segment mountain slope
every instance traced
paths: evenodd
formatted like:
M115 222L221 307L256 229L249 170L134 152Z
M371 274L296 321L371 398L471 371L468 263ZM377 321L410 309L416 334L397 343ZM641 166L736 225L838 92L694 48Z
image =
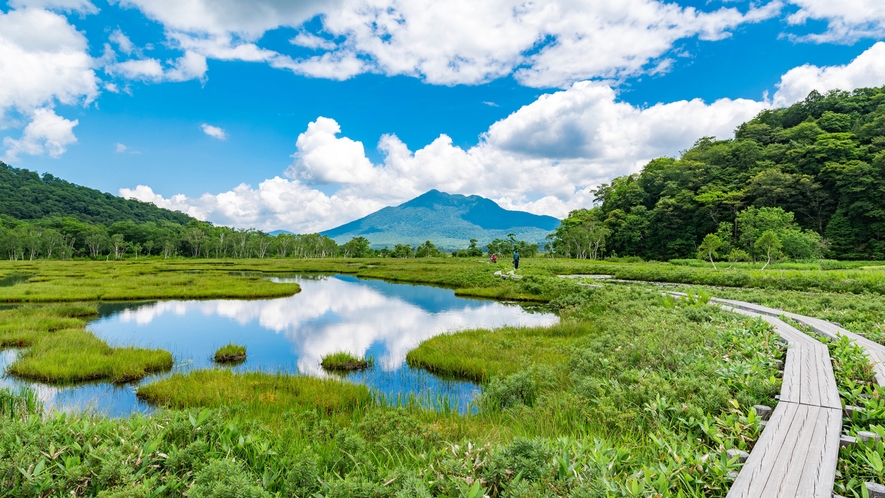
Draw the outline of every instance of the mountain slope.
M477 238L482 245L496 238L506 238L511 232L520 240L542 244L546 236L558 226L559 220L549 216L541 216L519 211L505 210L491 200L478 196L454 195L432 190L399 206L384 208L365 217L329 230L322 233L342 244L354 237L363 236L369 240L373 247L392 246L399 243L418 244L428 240L439 246L449 249L466 247L470 238Z
M37 219L49 216L69 216L84 222L108 224L120 221L146 222L163 220L185 225L193 219L186 214L157 207L153 204L127 199L70 183L48 174L41 176L29 170L14 168L0 161L0 213L18 219Z

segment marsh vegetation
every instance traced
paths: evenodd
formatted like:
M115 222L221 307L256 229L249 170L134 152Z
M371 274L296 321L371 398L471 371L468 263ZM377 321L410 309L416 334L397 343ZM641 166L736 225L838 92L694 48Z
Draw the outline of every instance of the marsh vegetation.
M321 364L322 368L329 371L344 372L367 369L373 361L372 358L359 357L349 352L343 351L340 351L326 355L322 359Z
M599 283L587 288L579 280L557 278L556 274L597 273L653 276L642 280L663 280L675 274L692 284L707 283L712 269L679 264L583 262L534 258L524 260L523 281L494 279L494 267L480 259L428 259L424 260L304 261L289 265L276 262L170 262L159 272L154 263L123 263L120 272L144 271L143 278L171 281L201 275L205 293L221 292L208 284L229 278L260 295L267 285L296 286L243 276L240 272L341 272L366 277L448 286L461 295L491 295L547 302L560 311L561 323L549 326L479 328L430 337L407 354L410 366L477 383L481 391L465 412L441 403L431 410L419 397L392 399L358 383L290 374L209 369L177 373L138 387L138 396L163 409L153 414L116 419L80 414L42 416L38 399L32 393L0 393L0 485L26 497L49 491L87 495L121 493L209 496L236 490L242 496L618 496L724 496L740 464L726 455L727 449L750 449L762 430L752 405L772 405L780 386L776 363L785 353L766 324L722 311L701 299L673 300L661 296L658 287L624 283ZM812 308L820 304L792 287L831 286L826 314L845 313L872 327L879 318L876 294L847 294L834 289L877 288L883 275L875 269L806 270L766 269L763 289L715 288L715 296L750 299L760 292ZM73 329L86 336L85 322L97 312L96 304L24 304L0 311L0 339L5 347L29 347L22 360L48 339ZM876 474L866 449L859 447L841 459L845 494L856 488L848 481ZM56 279L59 290L72 285L53 264L30 267L33 280L12 286L10 296L19 296L42 279ZM876 394L867 383L852 400L875 411ZM737 281L756 278L753 270L738 267L717 273ZM839 371L852 371L849 354L833 353Z
M219 348L214 354L213 359L216 363L225 364L233 364L240 363L246 360L246 346L230 343Z

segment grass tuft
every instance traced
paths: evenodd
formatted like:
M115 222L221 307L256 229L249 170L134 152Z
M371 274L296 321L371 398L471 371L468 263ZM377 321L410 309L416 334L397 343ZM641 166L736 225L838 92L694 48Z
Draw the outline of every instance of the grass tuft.
M230 343L224 346L223 346L216 351L214 357L214 361L218 363L238 363L246 360L246 346Z
M322 358L321 365L325 370L334 371L349 371L362 370L368 368L371 363L371 359L361 358L357 357L348 352L341 351L327 355Z

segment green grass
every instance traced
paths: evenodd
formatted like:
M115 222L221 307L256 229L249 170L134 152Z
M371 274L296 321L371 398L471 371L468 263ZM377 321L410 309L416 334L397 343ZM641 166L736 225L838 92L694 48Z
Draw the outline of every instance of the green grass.
M172 355L167 351L127 347L111 347L87 331L80 329L64 329L41 338L22 354L9 368L10 373L19 377L53 383L67 383L97 380L107 380L117 383L127 382L140 379L153 372L169 370L173 365Z
M246 346L231 343L219 348L214 355L213 360L218 363L238 363L246 360Z
M264 418L295 409L316 410L328 415L349 414L363 406L373 404L372 397L365 386L343 382L335 379L321 379L305 376L297 376L256 372L234 373L225 369L212 369L174 375L138 388L137 396L160 406L179 408L203 407L212 408L235 405L245 406L248 411Z
M357 357L348 352L342 351L325 355L320 362L323 369L331 371L344 372L348 371L361 370L368 368L371 363L369 359Z
M27 348L8 368L9 373L20 377L50 383L67 383L96 380L105 380L118 383L141 379L149 373L171 369L173 362L172 355L166 351L128 347L112 347L85 330L86 319L97 315L97 306L93 304L72 303L48 305L27 305L11 309L0 310L0 348Z
M0 488L14 495L88 495L121 493L202 496L469 496L725 496L737 464L722 457L728 447L749 448L761 430L749 406L768 401L779 385L773 360L783 356L767 326L699 303L690 306L661 299L656 291L612 286L604 289L579 290L555 300L566 318L558 327L469 331L431 340L438 352L427 356L432 365L447 352L463 360L451 372L462 377L485 378L475 412L466 415L428 410L415 400L395 408L376 398L365 386L334 380L266 373L235 373L225 368L174 375L139 388L138 396L166 408L149 417L136 416L117 421L81 415L36 416L39 411L0 390L0 407L12 407L0 422Z
M141 496L381 496L725 496L738 464L724 457L726 448L750 448L761 430L750 406L769 403L779 387L774 360L784 356L768 326L700 303L665 300L657 290L631 284L588 289L554 275L569 273L659 272L685 271L690 280L703 280L708 269L649 263L635 265L525 258L521 266L522 281L505 281L491 274L497 269L481 260L431 258L424 260L171 260L165 261L0 263L0 273L33 273L31 282L15 285L5 298L65 301L87 290L78 288L80 279L96 285L95 295L144 295L176 287L168 292L223 293L227 282L255 298L267 281L240 273L339 272L370 278L445 286L459 294L548 301L561 310L563 322L555 327L465 331L431 339L409 354L409 363L479 383L481 391L470 414L428 410L416 399L397 407L375 396L364 386L338 381L268 373L235 373L225 368L177 374L139 388L138 395L163 408L153 415L116 420L80 414L43 416L22 397L0 390L0 487L13 496L70 495ZM52 304L0 311L0 341L26 341L32 352L74 368L74 364L54 355L70 351L64 341L101 349L83 328L81 315L96 305ZM136 290L138 281L153 288Z
M192 272L196 268L205 268L200 265L172 266L156 261L145 260L120 262L72 261L0 262L0 271L8 270L20 273L25 272L33 275L27 282L0 288L0 302L14 303L29 302L119 301L126 300L169 299L267 298L288 296L299 292L298 284L276 284L256 276L233 276L228 274L228 268L220 262L204 272Z
M518 328L508 327L492 330L473 330L438 336L425 341L406 355L409 366L425 369L433 373L480 382L486 381L493 376L509 375L535 364L561 364L567 361L578 338L590 333L591 327L574 321L569 321L550 327Z

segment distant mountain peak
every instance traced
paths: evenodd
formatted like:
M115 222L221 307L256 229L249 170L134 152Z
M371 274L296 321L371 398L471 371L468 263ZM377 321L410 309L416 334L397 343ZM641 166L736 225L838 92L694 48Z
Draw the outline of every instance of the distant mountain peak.
M427 240L446 248L461 248L467 246L470 238L476 238L483 244L497 238L506 238L509 233L514 233L518 239L542 244L546 235L555 229L560 222L556 218L519 211L505 210L492 200L476 195L451 194L433 189L397 206L384 208L365 217L329 230L322 233L342 243L359 236L366 237L375 247L392 246L398 243L409 244L420 244Z

